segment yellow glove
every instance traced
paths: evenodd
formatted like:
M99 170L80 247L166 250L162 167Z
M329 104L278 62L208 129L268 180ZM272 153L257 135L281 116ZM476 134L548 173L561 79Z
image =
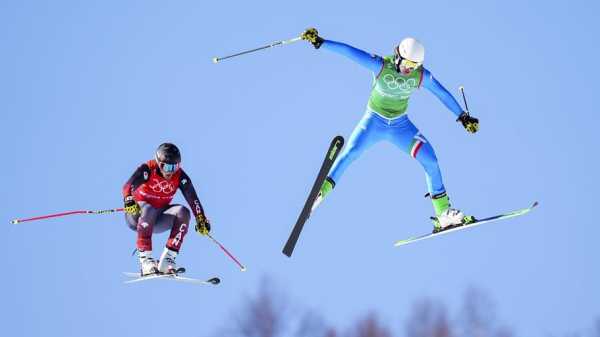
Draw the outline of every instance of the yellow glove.
M313 28L308 28L302 33L301 38L310 42L315 48L316 49L320 48L320 47L324 41L324 39L319 36L318 33L317 29Z
M137 203L133 197L134 196L127 196L124 200L124 210L127 214L134 215L134 216L140 214L141 212L140 206Z
M211 228L210 223L206 217L202 214L198 214L196 217L196 224L195 228L196 232L197 232L202 235L207 235L210 231Z
M476 118L472 117L465 112L464 112L459 116L458 121L460 121L467 132L471 133L475 133L478 131L479 127L479 120Z

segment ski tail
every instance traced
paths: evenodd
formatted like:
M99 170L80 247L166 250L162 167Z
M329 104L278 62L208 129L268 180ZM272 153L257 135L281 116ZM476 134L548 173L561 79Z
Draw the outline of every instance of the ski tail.
M309 218L312 206L317 197L321 187L323 184L329 172L341 150L344 144L344 137L337 135L339 136L334 137L329 147L322 165L308 197L301 212L283 249L282 253L290 258L294 249L304 225L308 218Z

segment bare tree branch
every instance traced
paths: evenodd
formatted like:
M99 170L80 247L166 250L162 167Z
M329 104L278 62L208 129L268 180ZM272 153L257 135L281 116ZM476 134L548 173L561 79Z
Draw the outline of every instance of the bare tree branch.
M481 290L474 288L469 288L465 294L461 317L464 336L477 337L493 337L493 326L495 319L495 306L492 300Z
M335 337L336 333L335 329L328 327L322 317L313 311L308 311L302 318L299 323L299 325L295 337Z
M236 335L242 337L282 337L289 320L286 316L286 306L284 301L281 296L278 297L272 294L274 291L270 281L264 280L256 298L248 300L244 308L244 310L238 318L237 323L237 331Z
M408 320L406 326L406 335L412 337L452 337L454 334L448 321L446 308L439 302L428 299L423 299L414 304L411 316Z
M370 313L364 318L360 320L356 323L356 327L351 335L354 337L392 337L387 327L383 326L379 321L377 315L374 313Z

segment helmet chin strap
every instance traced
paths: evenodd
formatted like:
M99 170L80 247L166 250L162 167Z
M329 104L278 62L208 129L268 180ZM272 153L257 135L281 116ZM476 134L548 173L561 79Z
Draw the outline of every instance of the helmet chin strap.
M401 73L400 66L402 61L402 57L398 54L396 54L394 59L394 63L396 71L399 73Z
M410 71L406 73L402 71L402 67L401 66L404 59L402 56L398 55L396 55L394 61L395 68L397 72L405 75L410 74L411 71Z

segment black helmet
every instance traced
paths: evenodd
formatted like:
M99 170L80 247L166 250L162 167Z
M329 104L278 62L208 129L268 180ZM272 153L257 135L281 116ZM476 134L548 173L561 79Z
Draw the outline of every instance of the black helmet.
M173 172L177 170L181 161L181 157L179 149L175 145L171 143L162 143L157 149L155 154L155 158L159 166L162 169L167 172Z

